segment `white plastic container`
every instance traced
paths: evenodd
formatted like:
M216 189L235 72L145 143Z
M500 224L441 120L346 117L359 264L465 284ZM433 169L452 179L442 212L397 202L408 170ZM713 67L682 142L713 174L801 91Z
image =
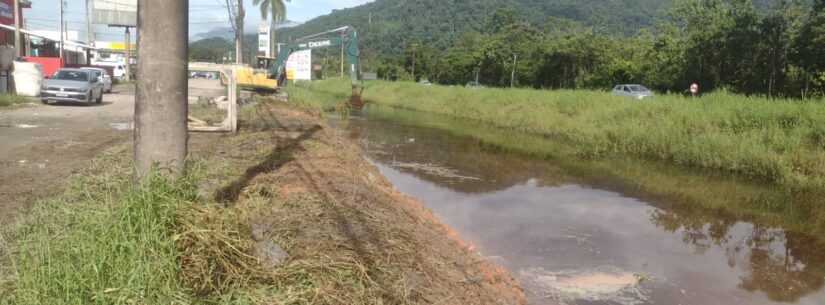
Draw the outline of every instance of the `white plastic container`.
M13 64L14 69L13 76L14 84L17 95L33 97L38 97L40 94L41 87L43 83L42 67L37 63L22 62L14 61Z

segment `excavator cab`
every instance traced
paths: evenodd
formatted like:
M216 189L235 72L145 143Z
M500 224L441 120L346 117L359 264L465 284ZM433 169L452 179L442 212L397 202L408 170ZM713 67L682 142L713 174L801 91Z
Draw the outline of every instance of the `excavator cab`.
M274 57L258 56L256 62L256 69L261 70L269 70L274 64L276 60Z

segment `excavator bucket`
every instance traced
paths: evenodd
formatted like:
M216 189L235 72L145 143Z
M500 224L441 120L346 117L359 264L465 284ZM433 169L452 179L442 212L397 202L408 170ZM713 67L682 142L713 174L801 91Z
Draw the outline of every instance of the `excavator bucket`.
M364 102L360 93L358 90L353 90L347 104L348 104L349 108L353 109L358 110L362 109L364 105Z

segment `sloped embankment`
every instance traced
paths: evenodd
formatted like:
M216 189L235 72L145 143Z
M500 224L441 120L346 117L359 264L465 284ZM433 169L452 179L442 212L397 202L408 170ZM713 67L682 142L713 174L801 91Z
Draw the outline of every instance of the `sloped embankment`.
M488 262L418 202L396 191L374 167L364 160L357 147L326 128L320 114L269 103L257 105L254 117L240 134L227 142L219 157L229 160L247 160L251 151L261 156L248 166L241 178L217 190L216 199L234 205L234 209L250 211L251 234L256 242L259 256L271 259L270 263L278 265L274 285L288 295L287 299L327 304L524 304L524 295L513 278L500 267ZM284 261L270 251L273 245L281 247L288 256Z

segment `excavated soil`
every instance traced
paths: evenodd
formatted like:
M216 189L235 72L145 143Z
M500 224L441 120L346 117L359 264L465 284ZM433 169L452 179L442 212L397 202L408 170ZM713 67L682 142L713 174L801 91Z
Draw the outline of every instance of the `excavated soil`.
M274 244L286 251L287 257L278 267L293 273L280 286L300 285L315 287L311 293L302 295L307 303L348 304L362 302L393 304L525 304L524 293L515 280L505 270L482 257L453 230L439 221L430 211L415 200L398 192L377 170L365 160L356 145L335 134L328 129L321 114L313 111L290 108L277 103L261 103L255 107L254 116L243 119L241 132L218 149L220 158L243 165L246 171L236 180L217 188L215 198L229 206L250 211L251 234L259 244ZM254 162L246 163L251 154L259 154Z

